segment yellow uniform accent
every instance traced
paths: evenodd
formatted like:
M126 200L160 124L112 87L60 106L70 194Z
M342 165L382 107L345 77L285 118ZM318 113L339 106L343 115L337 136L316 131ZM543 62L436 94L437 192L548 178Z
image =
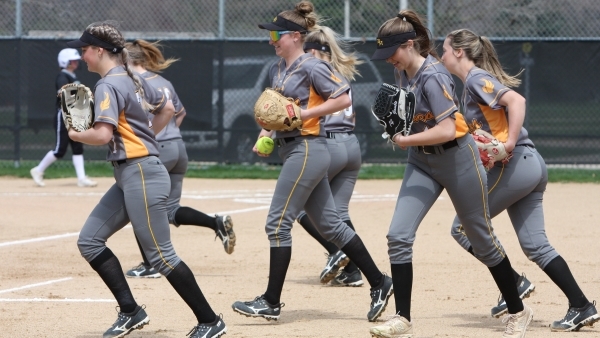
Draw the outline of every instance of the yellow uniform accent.
M135 158L139 157L148 156L149 152L142 140L138 138L126 119L124 110L119 115L119 121L117 131L121 134L123 142L125 153L126 151L126 158Z
M100 110L103 111L109 108L110 106L110 98L108 94L109 93L104 92L105 97L100 103Z
M455 115L455 119L456 119L455 123L456 127L456 131L455 138L457 138L461 137L465 135L470 132L469 131L468 125L466 122L462 113L456 112Z
M304 120L302 125L301 134L304 135L312 135L319 136L321 126L320 121L320 117L315 117L317 118L312 118ZM321 96L317 94L313 86L311 85L310 89L308 102L307 109L318 106L324 102L325 102Z
M488 230L489 235L493 239L493 243L497 250L504 259L506 257L506 253L502 249L500 245L494 238L493 229L491 224L491 220L488 218L489 212L487 209L487 204L485 198L485 196L489 193L485 190L487 190L487 186L483 184L483 182L480 171L478 169L477 171L480 182L481 191L482 203L484 207L484 212L485 220ZM477 162L479 158L479 151L474 150L469 143L469 148L472 153L473 166L477 166Z
M144 175L142 167L139 162L137 165L140 171L141 178L143 191L145 208L147 216L147 223L151 236L163 263L173 270L174 269L164 258L159 246L153 233L151 219L148 211L148 207L145 183Z
M495 110L490 107L486 105L478 104L481 111L490 128L491 134L495 136L499 141L503 142L507 142L508 138L508 121L506 117L505 109L503 108Z
M494 89L494 86L492 82L486 79L482 79L482 80L484 83L484 85L482 87L482 91L489 94L490 93L492 93Z
M284 216L296 186L298 185L298 183L302 177L304 170L306 166L308 155L308 144L307 140L303 140L304 144L305 142L306 151L304 160L300 174L294 184L287 199L283 210L279 221L276 229L275 230L275 234L277 242L277 247L279 247L279 239L278 235L281 224L283 220L283 216Z

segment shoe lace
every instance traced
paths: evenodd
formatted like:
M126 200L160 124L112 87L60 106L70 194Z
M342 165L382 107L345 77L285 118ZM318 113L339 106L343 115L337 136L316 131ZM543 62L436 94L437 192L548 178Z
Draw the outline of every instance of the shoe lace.
M507 324L506 325L505 334L513 334L516 328L516 324L518 321L518 315L514 314L507 314L502 320L502 322Z

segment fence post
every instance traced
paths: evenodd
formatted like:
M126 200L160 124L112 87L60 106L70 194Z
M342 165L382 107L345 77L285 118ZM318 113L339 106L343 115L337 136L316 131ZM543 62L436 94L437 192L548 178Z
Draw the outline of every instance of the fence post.
M431 33L431 38L435 40L434 27L434 0L428 0L427 3L427 14L428 28Z
M21 127L20 123L21 107L20 103L21 99L21 79L22 73L21 69L22 65L21 61L22 43L22 0L16 0L15 7L16 8L15 15L15 34L17 41L17 49L16 53L17 57L17 66L15 71L17 75L16 84L16 91L14 123L13 129L14 137L14 168L20 168L20 135Z

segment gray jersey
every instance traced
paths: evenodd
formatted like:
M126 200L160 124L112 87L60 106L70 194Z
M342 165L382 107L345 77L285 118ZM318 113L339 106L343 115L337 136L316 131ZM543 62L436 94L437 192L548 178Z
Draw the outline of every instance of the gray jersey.
M489 132L496 137L499 141L504 142L508 141L508 114L506 107L499 105L500 98L507 92L511 90L498 81L497 79L486 71L482 69L474 67L467 75L465 88L462 99L464 117L471 131L480 128ZM522 126L516 145L534 145L532 141L528 138L528 132Z
M395 70L396 83L399 87L403 87L414 93L416 98L415 111L412 128L412 133L418 133L433 127L441 121L449 117L456 119L456 138L461 137L468 133L468 129L462 115L458 110L458 100L455 94L455 85L451 75L439 60L429 55L415 76L409 81L407 78L406 73Z
M320 105L326 100L331 98L335 98L347 92L350 88L348 82L333 70L331 66L326 62L316 58L310 54L306 53L296 59L293 64L286 68L285 60L282 58L271 67L269 74L271 81L271 86L285 96L291 98L303 109L307 109ZM284 138L309 135L320 136L325 136L325 131L322 127L323 121L323 117L304 120L302 130L284 131L276 131L274 138Z
M166 101L162 98L161 103L151 112L144 110L141 104L141 98L136 92L135 84L132 79L125 80L128 76L123 66L117 66L109 71L106 76L99 80L94 88L95 106L95 122L102 122L114 125L113 139L108 143L109 149L106 161L115 161L136 158L151 155L158 156L159 152L153 131L150 127L149 115L163 108ZM158 95L155 90L150 90L147 95Z
M324 127L327 132L346 132L353 131L355 127L355 113L352 105L347 108L341 111L336 112L332 114L326 115L324 118ZM352 98L350 90L347 94Z
M140 75L148 82L148 84L164 94L167 100L171 100L175 109L175 115L164 128L156 137L157 141L164 141L178 139L182 138L180 130L176 123L176 117L187 114L185 108L179 99L171 82L158 74L149 71ZM148 99L147 99L151 104L155 104Z

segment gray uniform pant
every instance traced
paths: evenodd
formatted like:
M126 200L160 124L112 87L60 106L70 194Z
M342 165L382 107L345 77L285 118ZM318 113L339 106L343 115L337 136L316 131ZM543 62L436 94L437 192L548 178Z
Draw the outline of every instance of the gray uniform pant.
M327 171L330 165L330 156L325 139L321 137L303 136L288 142L278 139L280 145L278 151L279 155L284 162L276 184L268 215L265 229L269 239L271 247L292 247L291 231L293 224L300 212L304 209L312 222L321 235L327 240L342 248L355 236L355 232L342 221L336 212L335 205L327 178Z
M105 249L107 239L130 222L147 258L152 266L165 276L169 274L181 261L175 252L170 239L170 230L166 210L166 202L170 189L168 174L164 166L156 156L130 159L114 168L114 174L116 183L111 186L87 219L80 233L78 241L78 247L83 257L90 262Z
M545 268L547 264L559 255L557 251L550 244L545 232L545 227L542 202L548 179L546 164L535 148L527 146L517 146L513 151L513 157L507 164L494 166L487 174L490 214L492 218L506 210L514 228L523 251L527 257L541 268ZM472 244L467 237L459 219L455 218L452 227L451 234L466 251Z
M162 141L159 142L160 159L169 173L171 188L169 196L166 202L169 222L170 224L178 225L175 221L175 215L180 206L180 202L182 191L182 184L188 165L188 157L183 139L172 139L174 140Z
M391 264L403 264L412 262L413 246L417 230L424 217L439 197L442 191L446 189L464 229L465 233L473 244L473 250L476 257L488 267L493 267L500 263L505 257L504 249L494 234L488 208L487 195L486 174L481 162L477 148L471 136L467 135L457 139L459 145L445 150L441 149L439 154L426 154L413 147L409 149L408 161L395 210L387 237L388 241L388 250Z
M330 165L328 169L327 174L336 209L341 220L349 220L349 203L353 193L362 162L360 145L356 135L347 133L334 133L332 138L326 138L327 145L331 158ZM304 210L297 218L302 218L305 213Z

